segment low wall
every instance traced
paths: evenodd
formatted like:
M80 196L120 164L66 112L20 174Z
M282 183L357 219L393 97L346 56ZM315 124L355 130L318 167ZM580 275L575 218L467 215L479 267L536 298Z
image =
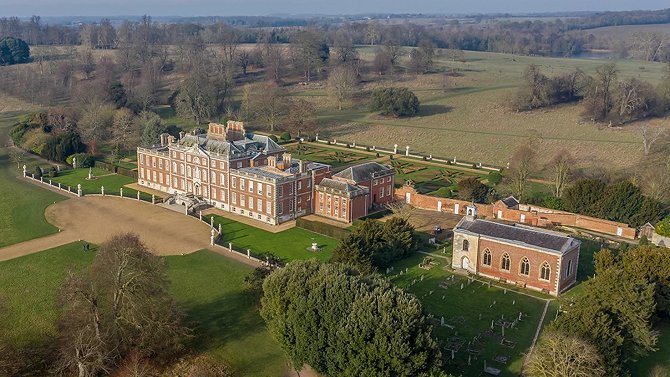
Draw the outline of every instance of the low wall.
M493 204L477 204L477 211L479 216L526 224L539 227L560 226L574 227L632 240L636 238L636 229L626 224L592 217L535 206L520 206L525 209L510 209L503 202L499 201ZM402 201L422 209L465 215L467 206L470 202L460 200L434 197L417 193L415 189L407 186L396 190L396 200Z

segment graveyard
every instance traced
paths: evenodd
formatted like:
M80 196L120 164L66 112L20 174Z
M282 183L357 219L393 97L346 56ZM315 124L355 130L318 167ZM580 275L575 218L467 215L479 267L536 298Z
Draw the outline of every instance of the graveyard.
M420 253L397 263L387 275L397 285L416 295L422 302L427 312L431 314L434 327L434 334L438 340L442 354L444 370L466 377L483 375L485 367L494 373L498 370L500 376L518 376L523 358L531 344L541 318L547 300L539 294L533 295L522 294L487 281L471 279L465 276L455 274L450 271L451 258L440 251L436 251L430 256ZM542 326L556 313L557 305L552 301Z

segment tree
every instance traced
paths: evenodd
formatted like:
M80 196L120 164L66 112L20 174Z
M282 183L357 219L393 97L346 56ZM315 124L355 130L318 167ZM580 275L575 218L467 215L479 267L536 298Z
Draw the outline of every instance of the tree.
M409 65L411 70L416 73L421 73L425 74L433 70L434 66L435 51L435 47L432 42L426 40L422 40L419 44L417 48L412 50L410 53L410 60Z
M600 66L596 70L596 74L587 87L587 92L585 100L585 113L595 121L601 121L607 118L614 105L613 95L613 91L616 86L618 74L618 70L615 63L611 63Z
M566 311L562 312L549 328L586 340L597 348L601 356L608 376L620 376L625 363L655 349L657 335L652 329L652 319L655 312L654 287L648 280L638 277L625 278L617 262L610 257L608 263L603 263L597 253L595 259L601 261L596 267L596 276L589 281L581 295L574 300Z
M527 66L523 73L524 84L518 89L514 104L517 109L529 110L549 105L551 101L550 81L545 75L541 73L539 67L533 64Z
M245 118L263 122L268 128L270 132L273 132L282 125L288 109L289 103L280 88L274 83L262 83L254 85L246 85L244 89L242 104L242 112Z
M101 102L92 102L84 108L77 126L81 133L83 138L89 146L92 154L97 154L97 144L104 141L108 138L113 121L114 110L111 106Z
M60 336L59 343L59 357L62 370L75 372L82 377L110 371L125 357L135 352L145 357L166 360L182 350L182 341L188 336L188 331L182 324L182 316L169 294L169 284L164 261L150 253L136 235L120 233L102 245L91 267L79 273L70 272L61 290L60 297L63 313L59 321Z
M640 189L629 181L622 181L607 186L599 203L599 209L597 216L610 220L622 222L635 225L635 226L644 224L644 222L637 224L636 215L640 211L645 199Z
M17 146L18 147L10 148L9 151L9 156L11 161L17 164L17 169L20 169L21 165L21 164L24 160L26 153L23 149Z
M523 200L529 176L533 171L535 167L535 162L536 154L534 150L527 145L521 145L513 155L510 162L510 171L508 175L514 194L519 201Z
M484 203L487 199L490 189L487 185L483 184L477 177L470 177L462 180L458 182L458 194L461 199L469 201L473 201L479 203Z
M330 96L337 102L339 110L342 110L342 106L344 102L350 99L358 82L357 78L354 72L350 67L344 66L340 66L332 69L328 79L327 86Z
M28 44L21 39L11 37L0 39L0 66L26 63L30 61L30 50Z
M249 51L247 50L242 50L238 55L238 64L243 71L243 75L246 76L248 68L251 63L251 55Z
M388 70L392 68L391 59L387 52L384 49L378 48L375 51L375 55L373 61L373 66L375 71L380 75L385 74Z
M187 77L180 85L178 93L176 97L176 109L178 114L185 118L193 119L196 123L200 124L216 115L220 104L217 89L212 80L205 74L201 72L195 72Z
M666 134L664 128L659 126L653 127L646 122L641 124L638 128L638 132L642 139L644 151L644 155L647 156L650 154L652 146L658 141Z
M160 117L156 114L148 111L143 111L137 118L138 125L141 130L141 146L148 147L156 144L160 139L160 135L165 132L165 128Z
M570 180L571 174L571 170L570 166L573 164L573 160L572 156L568 150L562 149L555 154L549 164L552 174L554 186L554 196L561 199L565 190Z
M112 131L112 139L117 148L122 149L130 149L132 146L132 142L137 139L137 129L133 113L128 109L124 108L118 110L114 113Z
M316 129L316 118L314 105L310 102L301 98L290 98L286 119L286 127L292 134L300 136L304 134L313 135Z
M413 226L405 219L398 217L394 217L383 223L370 219L366 220L337 245L330 262L339 263L344 263L354 266L362 272L368 274L374 272L376 268L386 268L393 262L404 258L414 252L416 244Z
M84 75L85 79L90 79L92 76L92 74L95 70L96 65L91 52L90 51L86 51L80 54L79 60L80 68Z
M624 253L620 253L617 266L622 271L621 277L627 279L642 279L652 284L654 288L654 293L655 309L659 317L666 317L670 316L670 254L665 248L652 245L639 246Z
M419 113L420 102L413 92L406 88L381 88L375 90L372 95L370 105L371 111L378 111L382 114L387 115L392 115L396 117L405 116L413 116Z
M375 276L362 276L356 269L340 264L324 264L315 260L294 262L275 272L265 279L261 304L261 313L271 333L297 368L306 363L322 375L339 376L372 376L383 375L406 376L425 376L439 367L440 352L431 335L432 330L417 298L404 292L381 277Z
M602 359L596 348L587 342L577 337L568 335L555 331L551 331L543 334L538 344L534 349L527 362L525 369L524 376L531 377L598 377L605 376L605 371L603 366Z
M669 237L670 237L670 216L665 218L661 221L657 223L655 227L656 233L657 233L662 236Z
M294 48L295 55L297 56L299 66L303 73L304 78L307 82L311 81L313 75L323 63L327 62L329 55L329 50L326 44L322 41L320 36L317 32L310 30L300 30L295 33L291 44Z
M577 181L570 187L566 189L563 198L564 209L571 212L595 216L599 210L599 203L605 192L606 184L600 180L596 179L582 179Z

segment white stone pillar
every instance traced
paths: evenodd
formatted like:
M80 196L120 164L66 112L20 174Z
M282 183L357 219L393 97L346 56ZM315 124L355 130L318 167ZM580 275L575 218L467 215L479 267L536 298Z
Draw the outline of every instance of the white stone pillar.
M249 260L251 257L250 253L250 249L247 249L247 256Z
M104 186L101 186L101 195L104 196L105 196L105 191Z
M405 155L408 156L409 156L409 151L410 147L408 146L406 146L406 148Z
M199 220L202 221L202 211L199 211Z
M140 199L140 193L141 192L137 191L137 198L138 202Z
M353 147L355 148L356 147L356 143L357 142L353 141L352 146Z
M44 181L43 180L43 176L40 177L40 182L43 183Z
M63 189L61 188L61 184L59 181L58 186L59 190Z
M220 222L218 225L218 231L220 235L222 231L222 227Z
M317 132L315 136L315 141L319 141L319 135Z
M394 148L393 153L396 154L397 154L398 144L394 144Z
M210 227L214 228L214 217L212 217L214 216L210 217Z
M120 197L123 198L123 189L121 186L120 191Z
M155 204L155 196L153 193L151 198L152 204Z
M229 242L228 244L229 248L229 252L230 250L232 253L233 250L232 243Z
M210 245L213 246L215 243L215 230L213 229L211 229L210 241Z
M77 194L79 198L80 196L81 198L82 194L81 184L78 184L77 187Z
M23 177L26 177L27 173L27 168L25 164L23 166Z
M52 185L52 181L53 180L49 179L49 185Z

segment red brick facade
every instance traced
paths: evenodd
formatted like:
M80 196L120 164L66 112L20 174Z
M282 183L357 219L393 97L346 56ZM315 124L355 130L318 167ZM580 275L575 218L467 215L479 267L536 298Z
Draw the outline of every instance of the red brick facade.
M352 197L331 192L317 202L315 195L318 186L324 178L331 178L330 165L295 160L282 148L265 136L247 137L242 123L230 121L227 126L211 123L207 135L187 135L176 142L166 134L161 136L161 145L155 148L137 148L138 172L138 184L172 194L192 194L204 200L213 206L271 224L277 224L316 212L322 215L347 222L366 215L371 205L369 191L373 191L379 205L393 200L393 176L370 179L370 188L366 197L359 196L360 192Z
M628 239L636 239L636 229L626 224L577 214L535 206L519 205L519 209L509 208L501 200L491 205L485 204L477 204L478 213L481 217L492 218L542 227L555 226L567 226L579 228ZM419 194L412 188L407 186L396 190L395 199L406 202L418 208L430 210L460 214L464 215L468 202L459 200L442 198Z

